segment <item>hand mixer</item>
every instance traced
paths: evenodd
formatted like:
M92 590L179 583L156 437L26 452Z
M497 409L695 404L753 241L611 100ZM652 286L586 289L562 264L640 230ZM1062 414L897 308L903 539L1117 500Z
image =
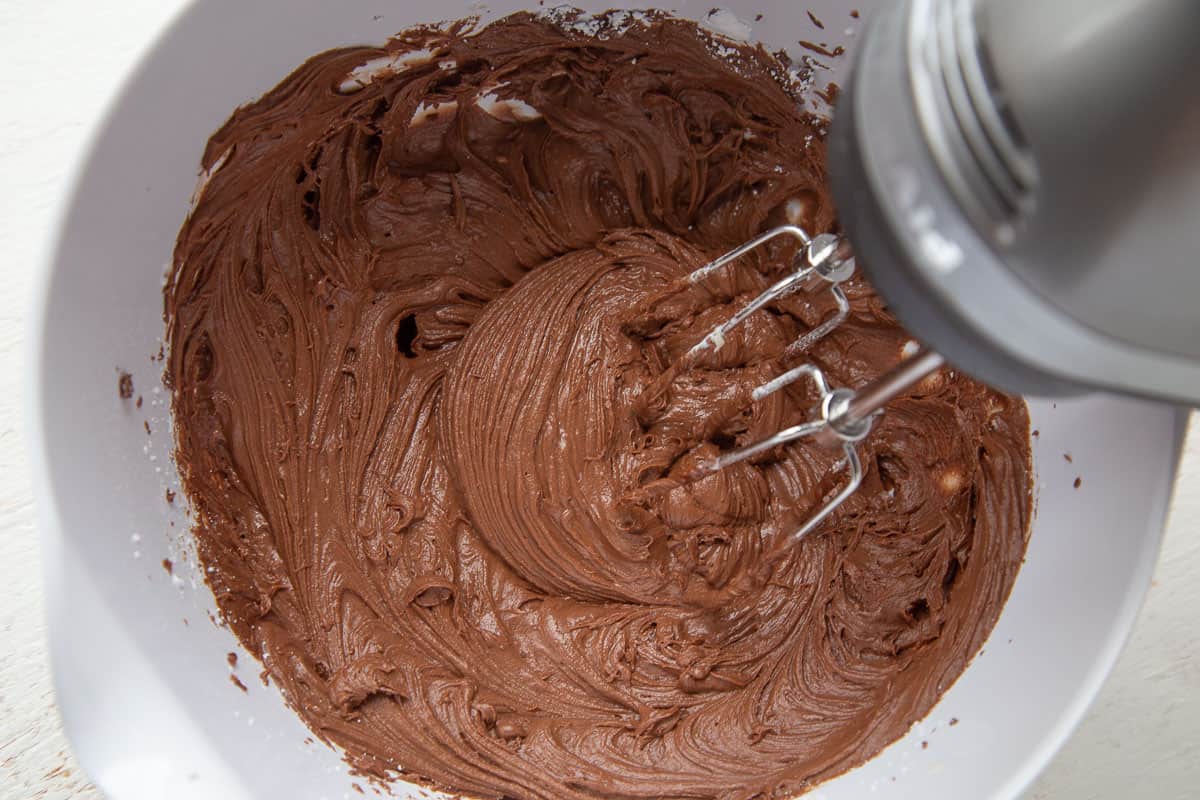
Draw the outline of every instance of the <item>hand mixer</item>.
M868 26L834 116L829 145L831 180L842 223L873 284L912 333L937 350L922 349L861 389L832 388L818 367L805 363L754 389L756 401L799 379L811 380L820 398L813 419L754 444L721 454L705 467L705 475L787 442L816 435L841 446L848 480L795 532L796 539L810 532L859 487L864 472L855 445L869 434L874 413L947 361L979 379L1011 392L1061 396L1095 389L1200 405L1200 4L1192 0L903 0L878 15ZM823 286L835 296L838 311L793 346L801 351L837 327L850 308L839 286L856 266L845 239L786 226L771 230L691 274L696 282L772 239L791 236L801 244L800 266L707 335L689 355L720 346L733 328L784 293Z

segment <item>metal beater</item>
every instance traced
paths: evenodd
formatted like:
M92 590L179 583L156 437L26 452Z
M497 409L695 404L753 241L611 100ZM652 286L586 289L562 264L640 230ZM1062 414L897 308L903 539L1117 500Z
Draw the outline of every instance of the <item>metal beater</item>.
M821 369L812 363L800 364L753 389L751 399L755 403L801 379L810 380L818 395L814 419L782 430L758 442L725 452L699 469L698 477L708 475L763 452L800 439L812 437L841 448L848 479L841 489L809 516L793 536L796 541L811 532L856 490L864 477L857 446L871 431L875 416L892 400L945 363L937 352L921 349L859 390L832 387ZM753 314L784 295L799 291L830 291L838 310L791 345L790 353L803 353L834 330L849 316L849 302L840 285L855 273L855 260L843 238L828 233L812 237L799 226L787 225L774 228L692 272L686 280L694 285L710 275L778 237L792 237L802 246L797 259L802 266L772 285L715 328L685 354L682 363L691 364L707 351L721 350L728 335Z

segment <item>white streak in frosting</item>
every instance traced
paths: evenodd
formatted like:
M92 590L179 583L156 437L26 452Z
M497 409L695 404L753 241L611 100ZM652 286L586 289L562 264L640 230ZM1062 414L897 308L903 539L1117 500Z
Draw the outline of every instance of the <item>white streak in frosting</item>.
M338 86L338 91L343 94L350 94L360 91L379 77L399 74L412 67L428 64L441 54L430 49L423 48L374 58L354 68Z

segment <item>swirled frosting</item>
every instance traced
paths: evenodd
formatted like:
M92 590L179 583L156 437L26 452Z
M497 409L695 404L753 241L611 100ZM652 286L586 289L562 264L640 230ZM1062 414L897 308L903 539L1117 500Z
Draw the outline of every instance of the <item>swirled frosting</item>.
M786 247L764 251L694 287L680 281L691 270L768 227L791 219L818 233L837 225L826 184L821 122L801 109L779 60L762 50L714 43L688 22L652 15L620 31L603 19L586 35L522 14L484 27L410 30L380 48L355 47L318 54L215 133L203 158L208 181L180 234L165 299L179 465L194 513L197 545L222 614L311 728L366 774L406 776L473 796L523 798L769 798L795 793L866 760L924 715L980 647L1009 593L1023 555L1030 511L1028 423L1024 404L944 369L891 405L862 447L867 479L852 499L799 545L789 538L805 515L844 480L835 452L803 441L697 480L699 462L808 417L813 397L803 384L751 404L748 389L801 359L813 360L839 385L857 386L899 361L910 340L865 282L850 282L851 318L806 355L788 346L831 313L825 295L796 293L753 317L714 354L664 380L690 346L792 264Z

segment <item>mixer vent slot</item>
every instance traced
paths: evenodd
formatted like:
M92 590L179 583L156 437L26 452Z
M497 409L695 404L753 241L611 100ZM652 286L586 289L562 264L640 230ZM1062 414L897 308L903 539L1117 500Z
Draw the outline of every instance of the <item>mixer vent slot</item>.
M1037 171L1030 149L1005 103L987 53L975 27L974 0L914 0L909 37L911 76L918 115L930 146L949 185L977 224L1000 245L1011 244L1021 223L1033 210Z

